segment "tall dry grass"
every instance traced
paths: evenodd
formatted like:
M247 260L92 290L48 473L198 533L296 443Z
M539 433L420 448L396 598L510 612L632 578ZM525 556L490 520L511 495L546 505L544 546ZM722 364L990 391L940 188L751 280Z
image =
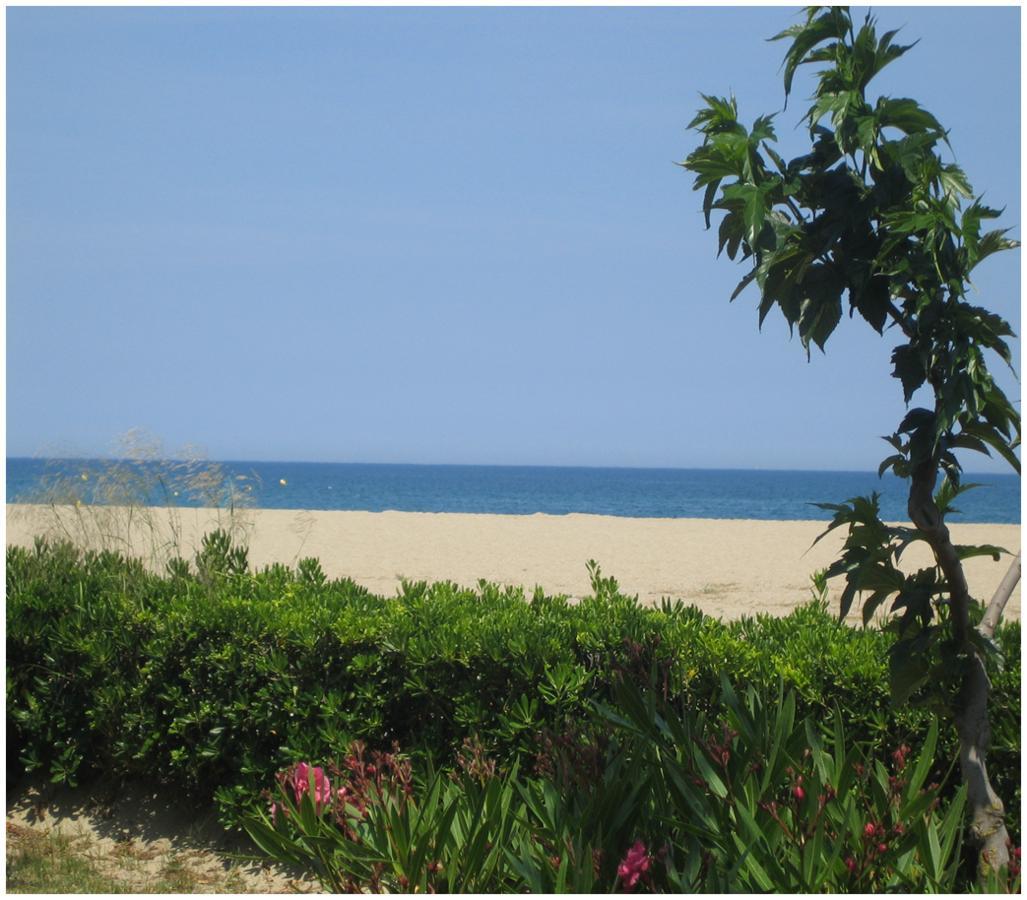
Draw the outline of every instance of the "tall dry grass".
M18 499L24 504L9 510L9 516L28 516L37 535L55 540L66 540L83 549L116 551L141 558L148 566L161 571L175 557L192 558L199 548L188 543L187 536L222 529L238 544L245 544L253 526L248 514L258 482L256 474L242 475L229 473L220 463L210 461L198 448L188 445L170 452L161 440L141 429L133 429L118 437L106 457L74 464L67 458L52 458L36 490ZM204 517L201 529L184 527L183 516Z

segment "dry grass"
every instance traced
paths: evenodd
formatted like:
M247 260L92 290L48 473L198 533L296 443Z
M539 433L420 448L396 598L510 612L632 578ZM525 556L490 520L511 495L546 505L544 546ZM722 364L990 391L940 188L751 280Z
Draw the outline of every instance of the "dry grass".
M142 784L112 783L79 788L58 788L38 778L17 787L8 797L6 833L7 892L12 893L258 893L309 892L317 886L299 874L248 860L255 850L249 842L225 833L217 824L212 811L189 807L173 794Z
M190 855L173 852L164 853L152 848L138 848L121 841L108 853L86 833L75 835L19 825L8 821L6 831L7 893L53 894L76 893L250 893L247 883L235 872L211 873L209 869L190 866Z
M70 542L83 549L115 551L139 557L155 570L161 570L175 557L190 558L198 548L185 546L182 510L197 505L214 511L210 527L226 531L236 543L245 543L250 524L246 514L256 485L256 476L230 475L220 464L209 461L197 450L189 446L170 451L159 440L136 428L120 437L108 457L101 461L84 460L72 470L66 459L54 459L35 494L20 499L46 512L37 528L42 537Z

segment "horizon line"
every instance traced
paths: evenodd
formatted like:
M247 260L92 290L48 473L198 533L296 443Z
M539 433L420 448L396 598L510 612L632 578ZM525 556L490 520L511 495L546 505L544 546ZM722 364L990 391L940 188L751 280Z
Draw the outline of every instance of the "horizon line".
M215 464L249 464L270 465L277 464L417 467L486 468L581 469L643 471L769 472L798 473L817 472L839 474L877 474L874 468L863 469L847 468L807 468L734 466L628 465L580 464L426 462L386 462L319 460L253 459L215 459L211 457L182 458L178 457L135 458L131 457L74 455L68 456L8 456L7 460L24 460L50 462L73 461L154 463L163 462L175 463L200 462ZM1020 474L1014 471L1002 472L987 472L963 470L963 475L976 477L1011 476L1019 478ZM891 472L891 477L900 478Z

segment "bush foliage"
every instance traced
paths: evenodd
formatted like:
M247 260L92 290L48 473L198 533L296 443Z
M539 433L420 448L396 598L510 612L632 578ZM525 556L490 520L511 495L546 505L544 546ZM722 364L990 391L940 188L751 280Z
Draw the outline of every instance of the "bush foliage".
M175 560L161 576L120 555L40 542L33 549L7 548L7 693L8 771L42 769L55 781L70 782L97 772L160 780L204 801L216 796L225 822L234 824L277 773L302 760L342 759L355 739L381 751L397 743L415 759L433 765L449 761L470 738L503 764L536 757L547 735L559 735L585 721L596 703L610 703L617 679L652 684L661 698L683 712L716 716L721 704L721 679L770 698L783 686L795 693L798 716L828 722L837 706L849 735L884 757L901 743L921 747L935 714L926 708L889 706L887 666L889 634L842 625L816 600L783 618L759 616L723 624L680 602L644 608L592 565L594 594L578 604L537 591L533 597L482 582L473 590L450 583L405 583L396 598L377 597L348 579L329 581L315 560L249 572L244 551L219 534L209 536L194 565ZM994 783L1019 806L1020 700L1019 623L1008 623L996 636L1003 658L993 666L994 732L990 766ZM950 797L958 779L949 772L956 750L951 727L943 724L932 772Z
M244 818L244 827L270 859L307 865L333 892L494 893L597 893L609 890L657 892L950 892L959 884L960 840L965 788L940 809L937 784L926 783L934 762L938 723L933 723L919 752L901 744L884 763L866 754L868 743L848 740L839 710L828 723L796 720L794 691L765 703L751 687L742 697L723 679L719 717L674 709L651 681L644 689L625 679L616 686L613 706L596 707L592 723L602 730L545 748L533 769L500 768L475 745L468 746L452 771L420 774L397 752L367 755L359 744L342 762L324 767L302 763L280 774L270 808ZM1002 875L1015 890L1017 872Z

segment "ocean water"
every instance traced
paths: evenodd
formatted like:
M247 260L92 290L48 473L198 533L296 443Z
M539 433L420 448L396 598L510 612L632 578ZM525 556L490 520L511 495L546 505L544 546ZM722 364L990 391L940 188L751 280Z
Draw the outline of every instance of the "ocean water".
M830 519L831 514L812 505L818 502L837 502L876 491L881 495L882 516L886 521L907 520L905 483L889 474L880 479L874 472L797 471L367 464L226 461L189 470L185 464L78 459L54 460L7 458L7 502L41 502L56 483L88 503L113 499L109 486L129 480L134 497L153 505L201 506L235 497L255 508L527 514L564 514L573 512L632 517L713 518L781 520ZM1012 474L966 475L964 481L983 485L957 499L953 522L1020 523L1020 478ZM195 477L200 470L216 465L217 477L197 488Z

